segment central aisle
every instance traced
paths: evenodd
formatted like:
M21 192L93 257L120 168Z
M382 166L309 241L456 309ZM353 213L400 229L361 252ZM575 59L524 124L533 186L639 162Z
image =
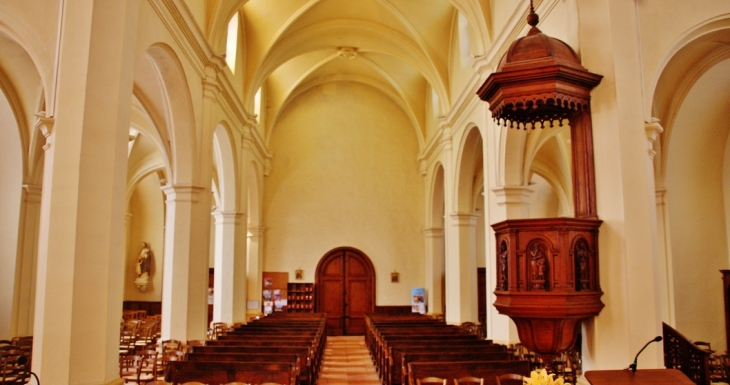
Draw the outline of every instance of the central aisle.
M323 359L317 384L322 385L347 384L378 385L382 385L376 370L365 344L363 336L329 336L327 340Z

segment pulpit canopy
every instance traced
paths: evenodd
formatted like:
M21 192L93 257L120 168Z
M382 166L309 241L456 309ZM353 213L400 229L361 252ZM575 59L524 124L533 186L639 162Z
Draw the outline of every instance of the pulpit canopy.
M556 123L561 126L564 119L569 119L575 112L589 109L590 91L601 82L602 76L591 73L584 68L573 49L565 43L542 33L536 26L539 19L532 8L527 21L532 26L527 35L513 42L501 60L496 72L492 73L477 93L481 99L489 103L489 107L495 120L510 127L523 128L530 126L534 129L537 122L542 127L551 126Z

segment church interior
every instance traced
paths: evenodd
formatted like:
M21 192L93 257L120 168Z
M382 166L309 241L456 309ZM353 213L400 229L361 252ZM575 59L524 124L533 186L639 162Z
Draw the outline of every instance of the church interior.
M131 0L122 1L2 0L0 9L0 340L33 335L32 370L47 384L119 384L119 330L124 311L142 309L158 315L161 339L205 340L212 323L241 324L270 312L326 312L328 334L363 334L365 313L403 314L418 310L453 325L478 322L487 338L503 344L520 343L521 327L499 305L500 290L513 289L500 274L501 222L554 218L564 222L587 217L578 202L589 202L589 216L596 224L590 287L598 304L595 313L579 317L576 331L584 370L624 369L638 351L668 324L692 341L707 341L717 353L728 351L727 291L722 270L730 269L730 6L729 0ZM540 32L563 43L578 67L598 76L582 107L588 120L510 126L483 95L484 85L503 69L516 41L532 32L526 20L533 9ZM652 344L641 354L641 368L664 368L662 344ZM578 124L592 132L591 160L577 160ZM533 254L544 250L554 264L560 253L537 248L514 257L533 260L532 288L544 274ZM583 163L591 165L588 179L574 177ZM585 268L575 261L574 278Z

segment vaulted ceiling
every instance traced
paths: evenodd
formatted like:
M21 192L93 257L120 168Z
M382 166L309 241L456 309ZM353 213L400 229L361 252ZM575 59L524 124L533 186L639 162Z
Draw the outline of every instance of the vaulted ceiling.
M427 109L435 115L444 114L452 102L453 79L454 67L468 64L469 56L482 54L488 40L486 31L489 19L489 0L290 0L282 1L260 0L220 0L206 2L201 12L208 16L198 20L217 52L224 52L228 33L228 22L237 14L239 18L238 64L232 68L235 78L243 82L241 99L249 111L255 110L257 92L261 89L265 119L261 122L266 132L276 124L277 117L293 99L310 88L330 82L341 81L360 82L376 88L400 106L423 137ZM188 4L193 11L200 0L188 0Z

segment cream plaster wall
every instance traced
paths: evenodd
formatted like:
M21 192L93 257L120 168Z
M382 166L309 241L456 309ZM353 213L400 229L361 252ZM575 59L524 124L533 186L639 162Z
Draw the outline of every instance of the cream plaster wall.
M717 81L730 71L730 60L726 60L710 70L701 77L689 93L678 113L671 133L668 153L666 182L672 240L671 245L673 258L676 313L676 326L687 338L712 342L713 347L719 351L724 351L724 320L721 276L719 270L728 267L728 249L726 238L725 204L723 200L723 168L726 142L730 128L725 116L730 107L730 81ZM722 101L716 102L718 95Z
M288 271L292 277L297 267L304 269L304 281L313 282L317 262L331 249L342 246L354 247L362 251L372 260L376 274L376 305L406 305L410 303L410 288L424 286L423 196L423 184L416 159L418 143L407 118L391 101L371 88L355 83L329 83L310 90L291 103L274 130L270 149L274 154L271 174L264 181L264 224L267 228L263 271ZM400 272L400 283L391 283L389 277L393 270Z
M165 217L164 198L156 173L152 173L141 180L131 197L128 211L131 215L128 232L124 280L124 301L162 301L162 288L164 244L164 221ZM153 254L153 263L151 267L151 283L145 292L140 292L134 284L136 278L135 263L142 246L142 242L147 242Z
M11 325L12 319L16 277L16 266L21 200L23 166L19 130L13 119L13 114L2 91L0 91L0 176L3 186L0 190L0 266L3 266L0 270L0 339L8 339L14 336Z
M551 218L558 217L558 211L559 203L557 195L551 185L543 178L537 174L533 174L531 179L529 188L534 191L529 196L529 218Z

